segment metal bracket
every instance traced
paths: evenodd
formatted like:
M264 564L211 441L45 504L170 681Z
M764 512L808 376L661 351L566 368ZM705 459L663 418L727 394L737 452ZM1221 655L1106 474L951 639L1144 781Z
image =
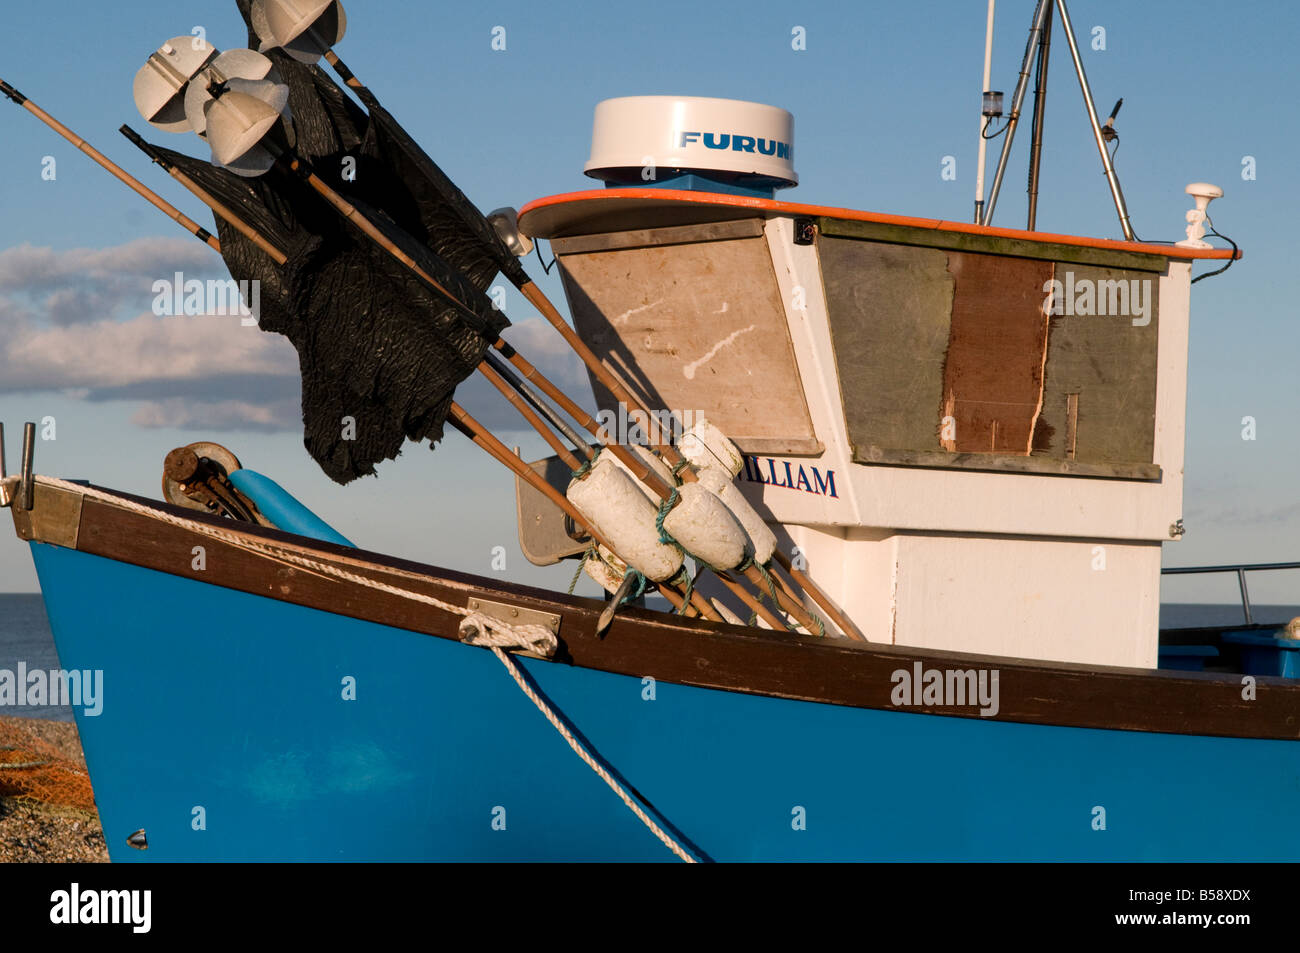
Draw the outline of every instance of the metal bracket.
M522 625L527 624L544 626L558 637L562 617L558 614L471 597L468 603L469 609L505 623Z
M20 538L27 541L43 542L72 549L77 549L84 497L81 493L43 484L35 484L33 488L33 507L29 510L22 509L19 500L12 508L15 530ZM3 482L9 494L18 492L18 487L11 477Z

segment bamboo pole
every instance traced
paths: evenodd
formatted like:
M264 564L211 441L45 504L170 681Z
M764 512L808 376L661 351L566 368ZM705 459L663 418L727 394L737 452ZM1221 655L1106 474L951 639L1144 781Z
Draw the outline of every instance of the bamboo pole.
M528 421L566 465L574 472L583 466L545 424L538 415L506 382L499 374L485 363L481 363L477 368L488 380Z
M531 280L521 283L507 272L507 276L562 337L598 381L626 406L648 415L648 410L603 363L565 320L543 291ZM866 642L865 637L834 604L832 600L802 572L792 571L790 560L778 550L776 560L832 620L847 637ZM511 348L508 353L499 346L505 342L498 341L497 346L520 370L587 430L599 439L601 435L594 421L531 366L516 362L517 353ZM639 479L664 499L666 495L658 477L616 442L602 440ZM379 102L331 48L327 47L323 55L347 86L366 99ZM671 465L681 464L683 457L667 439L654 445L667 457ZM694 482L695 474L686 467L681 475L685 482ZM813 632L810 619L808 629Z
M209 246L219 251L219 242L217 238L164 200L91 146L86 141L56 120L24 95L0 79L0 91L16 104L24 108L71 143L78 149L135 192Z
M275 247L262 235L246 223L163 156L158 150L145 140L128 125L123 124L119 131L159 166L197 197L215 213L256 245L279 265L283 266L287 260L285 253ZM219 242L214 242L211 246L220 251Z
M602 537L571 502L503 444L458 404L453 401L448 419L463 433L557 505L587 531L597 543L613 551L607 540ZM692 592L690 604L711 621L723 621L714 608L698 592ZM681 592L667 583L651 583L657 586L679 610L686 603Z

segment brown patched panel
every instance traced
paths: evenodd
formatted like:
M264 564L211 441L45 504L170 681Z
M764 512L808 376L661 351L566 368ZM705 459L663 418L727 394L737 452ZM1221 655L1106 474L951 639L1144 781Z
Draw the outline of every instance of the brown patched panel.
M953 438L944 445L955 452L1029 455L1034 427L1041 410L1048 331L1044 287L1052 280L1053 263L1028 259L949 252L948 269L955 282L948 347L943 373L943 396L939 417L951 415L955 421Z

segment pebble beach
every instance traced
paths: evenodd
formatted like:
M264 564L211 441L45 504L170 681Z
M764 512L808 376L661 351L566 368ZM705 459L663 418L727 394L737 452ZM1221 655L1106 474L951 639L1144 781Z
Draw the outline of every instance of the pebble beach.
M57 798L43 799L31 796L13 796L12 791L21 784L20 773L31 769L5 767L5 759L0 756L0 863L105 862L109 859L99 818L95 811L59 803ZM87 772L75 722L3 717L0 721L0 734L6 737L30 738L61 758L71 771Z

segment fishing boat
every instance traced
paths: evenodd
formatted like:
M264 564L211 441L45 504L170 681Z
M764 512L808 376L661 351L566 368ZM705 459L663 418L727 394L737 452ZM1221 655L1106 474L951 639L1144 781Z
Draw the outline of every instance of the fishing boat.
M554 439L555 456L525 464L454 402L446 418L516 474L520 548L536 564L579 564L610 593L598 600L410 562L355 546L273 481L210 441L177 448L164 460L162 501L37 474L29 424L20 473L0 478L0 501L31 550L61 661L68 671L101 671L109 695L98 715L76 714L109 850L114 861L367 860L1286 860L1300 855L1291 797L1300 773L1300 640L1287 620L1161 633L1158 616L1162 548L1182 535L1184 433L1193 268L1239 257L1204 240L1215 185L1192 183L1186 239L1172 244L1136 240L1095 109L1063 1L1054 6L1071 49L1125 238L1113 241L990 224L1034 56L1044 65L1053 3L1038 2L994 185L970 224L779 200L795 182L793 117L770 105L696 97L626 97L598 105L587 172L603 187L545 197L480 220L388 125L374 134L466 224L456 241L414 241L420 225L313 174L298 76L349 115L316 61L324 56L374 120L387 114L330 49L343 33L338 3L259 2L240 6L278 72L197 84L212 59L179 71L193 93L172 89L141 109L160 128L197 94L215 157L209 169L145 144L154 160L209 198L232 277L303 282L293 233L234 180L293 164L298 202L351 210L341 268L362 254L463 304L487 287L457 253L474 242L549 315L518 259L547 240L561 272L573 327L553 316L590 370L598 412L569 407L513 348L488 348L500 327L475 306L456 312L479 335L500 389ZM282 107L227 149L222 124L274 102L281 79L291 89L298 144L273 141ZM329 471L364 467L350 448L318 441L307 446Z

